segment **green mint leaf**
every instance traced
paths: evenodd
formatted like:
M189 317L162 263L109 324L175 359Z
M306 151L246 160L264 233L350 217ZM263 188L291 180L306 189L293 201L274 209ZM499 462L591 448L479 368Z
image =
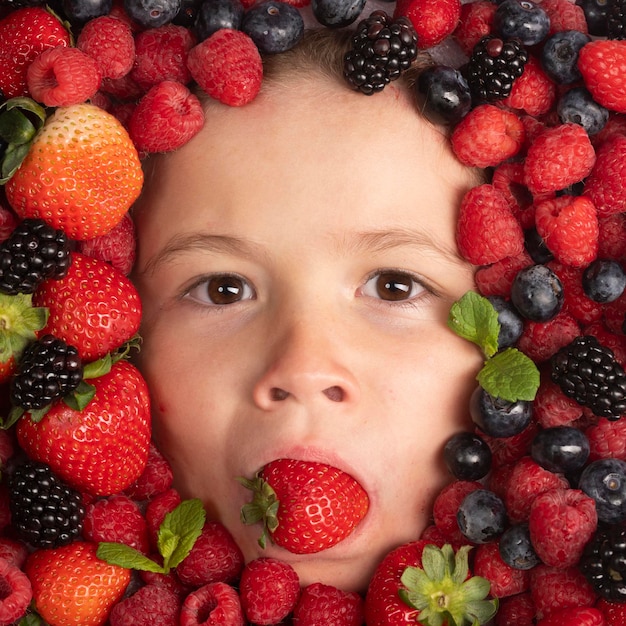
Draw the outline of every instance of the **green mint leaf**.
M516 402L520 400L531 401L535 398L539 385L540 377L538 368L530 358L515 348L507 348L489 359L479 373L477 379L481 387L491 395L509 402Z
M164 568L135 549L123 544L110 542L100 542L96 552L97 557L113 565L117 565L129 569L134 569L159 573L165 573Z
M459 300L452 305L448 319L448 326L459 336L473 342L480 347L487 358L491 357L498 351L498 338L500 327L498 320L498 313L488 299L470 290L462 296Z
M168 553L167 558L164 554L164 568L168 570L177 566L189 553L202 531L206 518L206 514L202 502L198 499L183 500L175 509L166 515L159 530L158 545L163 547Z

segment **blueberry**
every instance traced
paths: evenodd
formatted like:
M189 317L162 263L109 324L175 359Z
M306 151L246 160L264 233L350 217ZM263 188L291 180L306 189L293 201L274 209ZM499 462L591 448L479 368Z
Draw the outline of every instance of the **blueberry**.
M523 331L523 321L511 303L501 296L489 296L488 299L498 314L498 320L500 327L498 338L498 349L501 349L512 346L516 343Z
M503 39L519 39L523 45L530 46L537 44L544 40L549 33L550 21L546 11L538 4L529 0L504 0L498 7L494 15L493 28Z
M63 0L62 5L63 12L69 21L75 23L85 23L90 20L99 17L107 15L111 11L112 5L112 0Z
M304 34L304 24L302 16L296 8L283 2L275 0L268 0L250 8L244 15L241 28L254 42L262 53L278 53L286 51L298 43Z
M423 71L420 75L415 85L416 95L422 100L425 114L432 122L439 124L448 124L453 125L457 123L470 111L472 104L470 89L468 84L462 73L453 67L442 65L436 65Z
M478 489L465 496L457 512L457 521L460 529L464 536L472 542L478 544L487 543L494 540L502 534L507 524L506 509L504 503L495 493L485 489Z
M542 49L540 58L542 66L547 75L556 82L562 84L570 84L576 82L582 78L577 63L580 49L590 41L589 35L576 30L566 30L555 33L546 40Z
M535 264L519 271L514 280L511 289L511 301L519 313L528 320L539 322L545 322L556 316L562 308L564 296L562 283L553 271L545 265Z
M444 459L451 474L457 479L470 481L482 479L490 471L492 454L488 444L479 436L469 432L462 432L454 435L448 440L444 448Z
M524 244L526 250L534 262L538 264L544 264L554 259L554 256L545 243L542 237L541 237L534 226L524 231Z
M603 303L611 302L620 297L626 288L626 275L620 263L612 260L598 259L590 264L583 272L582 281L583 290L588 297L596 302Z
M595 500L598 517L599 521L613 524L617 524L626 521L626 462L613 458L611 459L602 459L591 462L582 472L578 485L579 489Z
M156 28L170 22L178 14L181 4L181 0L124 0L124 7L128 15L134 20L147 28Z
M504 531L499 540L499 550L501 558L506 564L515 569L524 570L530 570L541 562L533 547L530 538L529 528L527 523L519 523L511 526Z
M607 0L576 0L576 5L580 6L583 10L587 24L589 34L593 36L605 36L608 34L607 27L608 20L607 19L608 4Z
M173 19L172 23L188 28L192 28L196 20L202 0L181 0L179 11Z
M361 14L365 6L366 0L311 0L311 7L314 15L318 22L326 27L333 28L345 27L353 23Z
M589 91L584 87L577 87L569 90L562 95L557 104L557 113L562 123L575 123L583 127L590 136L596 134L603 129L607 122L609 117L609 111L593 99Z
M194 31L199 41L203 41L209 37L218 30L224 28L238 30L241 25L244 13L244 8L240 0L204 0L199 9L194 26Z
M543 429L535 436L531 445L531 457L541 466L549 471L556 473L568 474L576 472L583 467L589 457L590 449L589 441L585 434L578 428L567 426L558 426Z
M486 391L482 387L478 387L472 395L470 402L470 412L473 422L486 434L493 437L509 437L520 433L530 424L532 417L532 402L522 400L511 402L493 396Z

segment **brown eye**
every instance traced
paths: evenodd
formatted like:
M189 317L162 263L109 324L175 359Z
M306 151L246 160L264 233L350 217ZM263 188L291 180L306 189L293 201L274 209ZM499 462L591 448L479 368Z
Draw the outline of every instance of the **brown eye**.
M411 300L420 294L425 289L411 274L397 271L383 271L370 278L364 286L363 291L364 295L391 302Z
M189 297L204 304L216 305L220 306L232 304L249 299L253 296L253 292L250 286L243 278L233 275L218 275L207 278L187 292Z

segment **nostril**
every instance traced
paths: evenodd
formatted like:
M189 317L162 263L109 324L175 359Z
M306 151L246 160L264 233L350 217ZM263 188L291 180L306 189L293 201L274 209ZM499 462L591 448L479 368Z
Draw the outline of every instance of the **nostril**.
M282 401L286 399L290 393L280 388L274 387L270 390L271 395L271 399L274 401Z
M342 388L338 386L333 386L324 390L324 394L332 401L337 402L342 402L344 398L344 392Z

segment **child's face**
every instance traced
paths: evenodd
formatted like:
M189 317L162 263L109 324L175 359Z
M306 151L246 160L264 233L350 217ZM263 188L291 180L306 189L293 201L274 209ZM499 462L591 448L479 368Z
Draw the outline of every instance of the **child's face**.
M454 232L460 195L477 181L452 156L444 138L426 124L408 100L393 86L370 98L310 77L293 86L276 88L242 109L211 105L204 130L185 147L157 161L138 215L140 242L136 277L145 307L141 364L153 395L156 440L171 462L182 496L203 498L210 514L226 524L248 560L263 554L292 562L305 585L317 579L347 589L363 589L377 563L392 547L417 538L429 521L433 498L449 479L442 462L442 447L451 434L468 427L467 404L481 360L477 349L448 330L446 320L451 303L473 287L473 269L456 255ZM238 513L250 494L234 480L237 476L252 477L264 464L281 457L323 461L354 475L370 496L369 514L346 541L317 555L297 557L274 545L263 552L257 545L260 527L243 527Z

